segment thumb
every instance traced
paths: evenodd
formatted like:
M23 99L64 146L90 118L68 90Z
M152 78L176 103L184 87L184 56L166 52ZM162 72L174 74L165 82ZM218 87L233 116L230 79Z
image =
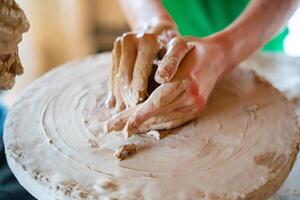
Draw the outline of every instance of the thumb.
M160 86L155 90L154 91L145 102L141 104L129 119L125 127L125 131L124 133L126 138L128 138L134 134L138 134L140 126L146 121L151 118L156 116L165 111L169 104L170 105L173 100L185 90L186 86L186 84L181 83L183 82L178 81L178 82L167 83Z
M175 74L178 68L178 67L185 56L194 46L194 44L190 42L187 42L184 38L180 37L175 37L177 38L172 39L168 45L168 48L166 54L163 58L159 63L158 68L155 75L155 81L161 84L165 83L171 80Z

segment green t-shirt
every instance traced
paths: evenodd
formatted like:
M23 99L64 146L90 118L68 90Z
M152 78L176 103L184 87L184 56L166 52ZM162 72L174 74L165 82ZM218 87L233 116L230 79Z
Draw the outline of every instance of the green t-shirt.
M163 0L164 5L170 14L176 22L180 32L183 35L191 35L199 37L203 37L212 34L221 30L228 26L231 23L238 17L248 4L249 0ZM288 29L286 28L276 36L262 48L265 50L270 51L283 51L283 41L288 33Z

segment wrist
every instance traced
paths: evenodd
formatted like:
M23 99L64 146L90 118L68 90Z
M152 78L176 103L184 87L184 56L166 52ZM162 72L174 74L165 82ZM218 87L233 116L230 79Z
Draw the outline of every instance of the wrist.
M169 19L160 18L156 18L148 21L150 22L148 23L143 25L137 30L141 32L153 33L158 35L160 40L164 43L166 44L167 43L173 38L179 35L179 30L178 32L177 25L173 21Z
M206 39L210 42L211 42L217 45L220 52L222 52L222 55L219 55L223 58L222 61L223 71L222 75L226 74L232 70L234 66L238 64L240 61L242 56L241 54L242 50L238 48L242 46L235 36L235 35L225 30L212 35L207 37Z
M231 71L233 65L232 50L233 47L225 32L219 32L219 33L203 38L199 39L201 44L201 40L204 40L207 45L211 46L211 52L214 56L215 65L216 69L213 69L221 76L223 76L223 74L226 74Z

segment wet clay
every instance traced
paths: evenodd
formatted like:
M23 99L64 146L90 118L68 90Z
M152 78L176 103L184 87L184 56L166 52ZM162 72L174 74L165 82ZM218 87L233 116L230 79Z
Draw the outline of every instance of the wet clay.
M123 160L135 153L137 150L136 145L134 144L126 144L121 146L115 151L114 156L114 157L118 159L119 160Z
M206 109L198 119L168 132L166 136L161 138L155 134L135 135L126 140L121 132L106 134L102 130L103 122L112 116L113 110L105 108L105 101L108 91L107 81L112 54L102 54L79 61L69 63L51 72L34 82L23 94L11 110L6 123L4 139L8 163L21 184L38 199L148 199L176 199L237 200L241 199L262 200L266 199L278 189L289 173L298 150L299 140L299 129L293 108L285 98L267 82L256 76L253 72L238 68L217 84ZM119 147L128 144L134 144L138 147L136 153L120 162L112 156Z

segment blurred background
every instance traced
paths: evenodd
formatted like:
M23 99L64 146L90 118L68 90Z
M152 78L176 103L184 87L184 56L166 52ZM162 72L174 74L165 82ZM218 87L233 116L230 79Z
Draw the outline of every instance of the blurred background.
M16 78L16 84L13 89L3 94L4 101L8 106L12 105L18 95L30 83L39 76L53 68L70 60L79 59L88 55L111 50L114 39L122 33L129 30L123 17L117 0L53 0L49 1L33 0L15 0L23 9L30 23L30 30L23 37L22 43L19 46L19 52L24 69L24 74Z
M4 93L4 102L9 106L13 104L22 90L35 79L39 76L53 68L70 60L79 59L88 55L111 50L114 39L121 34L129 29L124 19L117 0L53 0L49 1L33 0L16 0L24 10L27 16L31 26L30 31L24 35L23 40L19 47L20 56L25 70L24 75L17 77L15 87L10 91ZM300 56L300 8L288 22L289 34L285 41L285 53L291 56Z

